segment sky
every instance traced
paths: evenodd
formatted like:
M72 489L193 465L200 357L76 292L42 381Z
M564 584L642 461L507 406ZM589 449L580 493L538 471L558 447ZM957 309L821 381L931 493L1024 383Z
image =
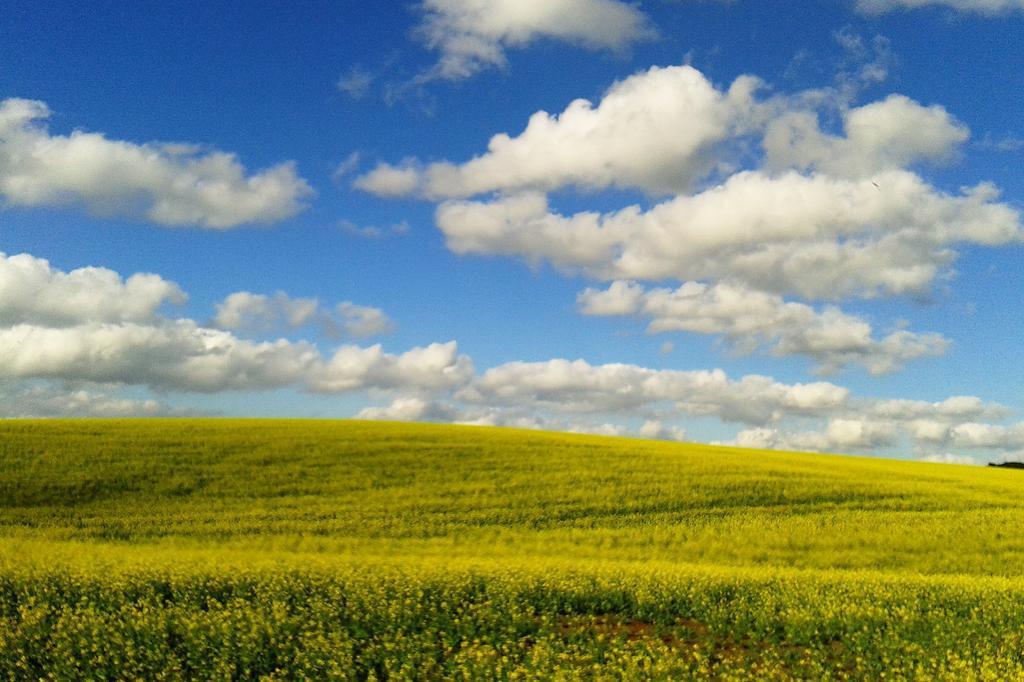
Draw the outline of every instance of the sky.
M1024 457L1024 302L1019 295L1024 224L1024 3L1020 0L642 0L460 0L156 3L7 1L0 19L0 417L209 415L387 419L494 425L979 464Z

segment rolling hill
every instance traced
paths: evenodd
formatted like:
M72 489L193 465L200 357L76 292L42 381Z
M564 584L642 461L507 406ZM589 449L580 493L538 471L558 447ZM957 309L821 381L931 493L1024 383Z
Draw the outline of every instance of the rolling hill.
M880 678L1011 679L1024 674L1024 475L1010 470L473 427L309 420L0 421L0 676L13 679L112 677L287 679L481 679Z

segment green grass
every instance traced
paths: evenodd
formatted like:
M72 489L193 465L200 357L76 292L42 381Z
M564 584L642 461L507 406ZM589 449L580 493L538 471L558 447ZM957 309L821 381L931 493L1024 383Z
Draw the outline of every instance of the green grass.
M1013 471L835 456L791 454L499 429L329 421L0 421L0 679L76 678L595 679L775 678L1024 679L1024 473Z

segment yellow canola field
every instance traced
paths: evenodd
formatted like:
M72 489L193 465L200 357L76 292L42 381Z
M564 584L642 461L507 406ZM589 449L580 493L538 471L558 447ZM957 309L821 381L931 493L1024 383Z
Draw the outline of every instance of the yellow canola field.
M164 678L169 679L1024 679L1024 472L850 457L794 454L501 429L330 421L210 420L0 421L0 679Z

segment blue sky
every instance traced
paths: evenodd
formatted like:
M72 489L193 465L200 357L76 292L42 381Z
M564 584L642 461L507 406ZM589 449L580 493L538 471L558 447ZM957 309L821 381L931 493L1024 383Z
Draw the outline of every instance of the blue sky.
M1024 89L1024 6L1016 0L839 0L824 2L426 0L406 3L63 3L48 7L12 0L0 23L0 416L207 414L390 418L523 426L968 462L1008 459L1024 452L1019 276L1024 146L1020 94Z

